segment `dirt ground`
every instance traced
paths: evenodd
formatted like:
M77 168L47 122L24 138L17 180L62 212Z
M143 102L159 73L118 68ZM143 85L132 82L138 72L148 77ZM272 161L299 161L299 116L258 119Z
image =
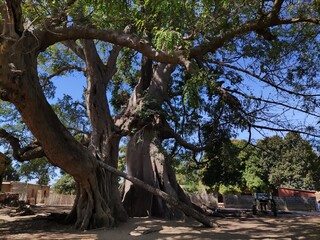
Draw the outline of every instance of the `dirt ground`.
M47 216L51 212L67 212L71 209L68 207L34 207L36 215L30 216L11 217L7 214L14 209L7 207L0 209L0 239L21 239L25 240L32 239L83 239L87 240L92 239L128 240L133 239L165 239L169 240L182 239L230 239L234 240L241 239L304 239L308 240L312 239L316 240L320 239L320 214L317 212L304 212L280 213L277 217L273 217L271 214L254 216L249 213L233 212L233 214L225 214L225 218L216 217L212 218L219 226L215 228L206 228L190 219L184 222L172 221L166 221L152 218L131 218L126 222L115 228L111 229L102 229L83 232L79 232L72 227L60 224L55 221L49 220Z

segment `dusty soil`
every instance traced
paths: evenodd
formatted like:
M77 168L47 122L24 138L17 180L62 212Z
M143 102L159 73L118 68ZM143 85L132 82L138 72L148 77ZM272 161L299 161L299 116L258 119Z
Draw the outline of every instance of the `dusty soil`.
M24 240L33 239L108 239L112 240L149 239L231 239L235 240L240 239L304 239L308 240L312 239L316 240L320 239L320 214L316 212L298 212L282 214L275 218L271 214L254 216L248 213L233 212L229 211L225 218L214 217L213 219L219 226L215 228L206 228L190 219L184 222L172 221L167 221L151 218L131 218L125 223L113 229L101 229L92 231L80 232L76 230L71 226L63 225L51 220L47 217L50 212L67 212L71 209L68 207L34 207L36 215L30 216L11 217L7 214L14 209L7 207L0 209L0 239L22 239Z

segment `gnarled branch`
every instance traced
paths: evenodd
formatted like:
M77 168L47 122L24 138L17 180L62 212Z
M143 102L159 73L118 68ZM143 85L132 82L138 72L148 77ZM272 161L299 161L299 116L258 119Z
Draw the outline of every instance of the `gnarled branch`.
M13 156L16 160L21 161L26 161L31 160L37 158L44 157L45 155L41 146L36 142L33 143L25 147L21 148L20 141L19 139L14 136L3 129L0 129L0 137L5 139L8 141L12 148L13 152Z

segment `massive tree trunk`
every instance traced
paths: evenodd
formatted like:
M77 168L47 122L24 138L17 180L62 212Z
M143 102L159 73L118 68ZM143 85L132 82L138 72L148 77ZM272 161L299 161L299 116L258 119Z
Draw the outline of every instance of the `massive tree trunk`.
M102 161L111 166L117 168L118 164L119 142L121 137L120 132L116 127L110 113L106 92L107 85L114 74L116 70L115 64L119 52L121 48L116 45L110 53L107 65L104 65L99 56L94 43L92 40L83 40L82 42L87 69L86 73L88 85L86 92L86 102L88 115L91 122L92 128L91 140L89 148L98 161ZM127 215L122 205L119 190L118 177L102 168L96 173L99 180L98 187L103 194L105 200L109 203L111 211L118 221L124 221L127 219Z
M134 133L131 137L127 146L126 157L128 174L164 191L170 195L175 197L186 204L191 205L189 200L177 182L175 176L173 169L161 150L161 141L160 134L157 129L156 125L161 123L160 108L166 96L168 82L171 74L175 67L171 65L160 64L153 69L152 62L145 59L142 60L141 78L129 102L125 116L131 116L131 122L123 125L133 128L140 128L140 130ZM180 210L174 209L169 206L161 199L135 185L128 181L125 181L123 197L123 204L129 216L150 216L163 217L173 219L183 219L184 215Z
M76 47L78 51L79 56L82 57L86 64L87 89L86 90L86 103L88 116L90 120L92 128L91 140L89 145L89 149L98 161L101 161L117 169L118 160L119 142L121 137L118 133L111 116L106 95L106 89L108 82L116 71L115 65L118 54L120 50L120 47L115 47L110 53L107 65L105 67L98 54L94 42L91 40L81 40L82 48ZM127 220L127 215L122 205L118 187L118 180L116 176L107 171L103 168L99 168L95 174L99 181L96 186L96 187L102 195L103 199L109 206L104 209L100 209L99 212L103 212L108 211L115 218L116 222ZM81 186L77 192L77 199L70 216L75 217L83 204L82 203L91 199L81 198ZM112 219L110 224L108 219L107 226L113 226L114 224ZM72 48L72 43L66 44Z
M133 176L165 192L184 203L191 206L190 202L176 180L174 172L169 161L165 157L161 149L161 142L159 139L158 132L152 126L148 126L136 133L130 140L127 146L127 167L128 175ZM175 208L173 208L162 199L133 184L130 182L126 181L125 186L124 197L123 204L130 216L151 216L162 217L172 219L183 219L184 215L183 212Z

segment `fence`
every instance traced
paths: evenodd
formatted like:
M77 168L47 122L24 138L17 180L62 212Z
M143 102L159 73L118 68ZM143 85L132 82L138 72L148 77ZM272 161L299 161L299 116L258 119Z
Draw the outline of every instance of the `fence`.
M49 205L64 206L72 206L74 202L75 198L75 195L68 195L58 194L51 191L49 196L45 199L45 205Z

